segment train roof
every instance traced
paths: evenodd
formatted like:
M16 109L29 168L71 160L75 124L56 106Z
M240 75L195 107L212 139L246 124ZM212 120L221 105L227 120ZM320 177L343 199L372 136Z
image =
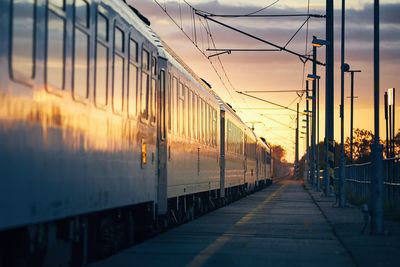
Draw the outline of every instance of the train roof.
M200 88L203 92L207 93L218 102L220 109L232 115L242 126L245 131L250 131L256 140L268 147L270 147L266 141L258 137L251 128L248 127L236 113L236 112L228 103L224 102L218 94L212 89L210 84L198 76L166 43L151 29L149 20L135 8L127 3L123 0L121 1L130 8L127 9L116 3L122 0L116 0L108 2L119 14L130 22L140 32L157 48L159 56L165 58L175 67L197 86L199 90Z

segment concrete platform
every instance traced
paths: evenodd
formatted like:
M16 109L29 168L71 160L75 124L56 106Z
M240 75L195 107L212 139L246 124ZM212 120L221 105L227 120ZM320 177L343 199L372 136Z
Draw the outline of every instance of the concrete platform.
M169 231L143 243L123 251L118 254L103 261L89 265L93 267L116 266L344 266L355 266L349 254L334 234L330 225L308 193L303 187L300 181L282 181L264 190L249 196L228 206L215 211L196 220Z
M365 223L361 207L354 206L349 204L344 208L339 208L335 205L335 197L325 197L321 192L317 192L310 187L307 183L305 187L310 194L315 202L326 217L337 236L349 253L357 266L369 266L373 267L380 266L400 266L400 224L395 222L385 221L384 227L385 229L385 235L377 236L370 235L370 222L367 226L365 233L360 233Z

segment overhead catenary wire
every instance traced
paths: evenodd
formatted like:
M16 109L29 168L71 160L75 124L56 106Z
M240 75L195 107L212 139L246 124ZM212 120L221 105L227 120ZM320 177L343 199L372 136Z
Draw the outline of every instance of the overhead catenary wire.
M181 31L187 39L192 42L192 43L203 56L208 60L219 79L224 88L227 92L231 99L234 100L232 94L229 89L213 62L207 56L204 51L204 47L202 48L199 47L197 40L195 41L191 38L171 15L171 14L167 12L166 4L164 7L160 4L158 0L154 0L154 1L164 12L170 19ZM204 32L200 31L200 35L203 40L201 43L203 46L204 42L203 33ZM184 0L185 3L190 7L192 12L194 12L194 8ZM208 32L206 28L203 23L203 27L204 27L206 32ZM201 25L202 23L200 17L198 17L200 22ZM197 31L195 28L196 35L197 37ZM207 33L207 39L209 35ZM222 64L221 60L219 62Z
M240 91L237 91L237 93L242 94L249 97L253 98L260 101L265 102L269 104L277 106L282 108L283 109L289 110L297 113L297 110L295 110L289 107L281 105L282 104L278 104L271 101L267 100L254 96L250 95ZM305 113L301 112L300 112L301 114L306 115Z
M246 16L250 16L265 10L271 7L280 1L281 0L276 0L276 1L272 3L267 6L262 8L250 13L246 14Z

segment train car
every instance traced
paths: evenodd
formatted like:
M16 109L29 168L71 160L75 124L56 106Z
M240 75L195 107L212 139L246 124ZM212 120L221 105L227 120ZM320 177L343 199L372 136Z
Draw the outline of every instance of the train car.
M256 188L258 184L257 161L257 138L253 131L249 128L246 125L245 130L245 155L244 153L245 159L245 184L247 184L247 187L249 191L254 191Z
M160 61L165 61L166 83L166 91L165 98L167 114L165 121L167 138L165 160L161 159L166 165L167 188L168 210L183 216L193 216L187 212L196 201L202 206L207 206L207 201L218 198L220 185L219 148L219 126L218 115L219 104L208 84L196 76L192 70L160 39L159 53Z
M157 200L157 158L156 104L157 62L158 52L145 25L131 9L120 1L32 1L0 0L0 157L1 175L0 198L0 261L13 255L15 261L25 261L26 265L46 265L59 266L58 261L49 258L50 253L43 256L44 251L62 249L64 253L75 252L71 263L86 262L100 255L108 255L131 241L136 233L140 234L144 229L133 229L133 225L143 225L154 217Z
M220 146L221 170L221 192L224 191L223 196L230 196L240 194L246 191L247 185L245 179L245 170L244 141L244 135L245 125L229 105L220 100L220 140L221 148Z
M46 1L16 0L0 0L0 144L1 183L0 188L0 266L78 266L109 255L167 226L183 222L227 202L256 187L263 178L268 179L268 173L260 175L269 163L260 159L267 149L257 147L257 139L230 107L215 94L207 83L196 76L190 69L149 27L149 21L134 8L119 0L50 0Z
M272 183L271 162L271 150L268 144L263 137L258 137L257 140L257 186L259 187L263 187Z

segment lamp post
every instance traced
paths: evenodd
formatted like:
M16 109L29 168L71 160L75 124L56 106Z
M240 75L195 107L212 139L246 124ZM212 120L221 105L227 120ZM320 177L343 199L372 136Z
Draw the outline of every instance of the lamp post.
M341 28L341 93L340 116L341 133L340 152L339 176L339 186L338 190L339 194L339 207L345 207L345 166L344 143L344 79L345 65L344 61L345 55L345 0L342 0L342 5Z
M316 151L317 150L316 145L316 131L317 119L316 112L317 90L317 81L320 77L316 74L316 64L313 64L313 74L308 74L307 76L307 80L312 81L313 86L312 103L312 119L311 142L311 169L313 184L318 191L319 183L319 179L317 175L316 176L317 167L317 163L316 165L317 160ZM313 50L314 60L316 60L316 48L314 45Z
M354 99L358 97L355 97L354 94L354 73L358 73L362 71L360 70L351 70L349 64L344 64L345 73L346 72L347 72L351 74L351 85L350 104L350 162L353 163L353 134L354 110Z
M334 0L326 0L326 43L327 41L326 50L326 57L325 80L326 84L325 89L326 90L325 97L325 137L324 141L325 145L325 158L326 166L324 174L325 196L330 195L330 179L334 180L334 173L333 169L334 165L334 113L334 106Z
M318 75L317 82L317 92L316 96L317 100L317 135L317 152L316 150L317 156L317 191L320 191L320 169L319 144L319 106L319 97L320 93L319 90L320 82L320 78Z
M326 61L326 71L325 75L326 79L325 115L326 113L325 122L325 159L326 165L324 175L325 194L327 197L330 193L329 184L329 177L333 177L334 152L333 143L334 145L333 136L333 66L333 48L327 48L331 46L329 41L319 39L314 36L312 41L313 51L313 56L317 57L317 52L316 48L323 46L327 46ZM329 23L332 23L329 27L332 31L327 35L333 42L333 2L328 0L327 3L327 13L329 8L330 19ZM314 88L316 88L315 83L317 79L319 87L319 77L316 73L317 71L316 66L313 65L313 75L308 75L313 81ZM317 189L319 189L319 164L317 164L318 174L317 185ZM314 106L313 110L315 110L316 97L313 102ZM316 90L314 90L313 96L317 96L316 95ZM330 2L330 6L328 9L328 2ZM327 30L328 30L328 18L327 20ZM329 68L330 72L327 72ZM331 107L328 108L329 104Z
M299 101L297 104L297 109L296 126L296 136L295 155L295 175L298 180L299 176L299 172L298 174L299 166Z
M379 83L380 73L380 59L379 48L380 44L379 35L379 0L374 0L374 138L374 142L371 146L372 162L371 189L371 234L383 234L383 172L383 154L382 156L383 147L380 143L379 123L380 89Z
M309 82L307 79L306 84L306 110L304 111L306 114L306 148L307 146L306 154L306 158L307 162L306 166L307 180L312 183L311 176L309 170L310 160L310 156L309 133L310 133L309 128L309 97L310 99L309 90Z

